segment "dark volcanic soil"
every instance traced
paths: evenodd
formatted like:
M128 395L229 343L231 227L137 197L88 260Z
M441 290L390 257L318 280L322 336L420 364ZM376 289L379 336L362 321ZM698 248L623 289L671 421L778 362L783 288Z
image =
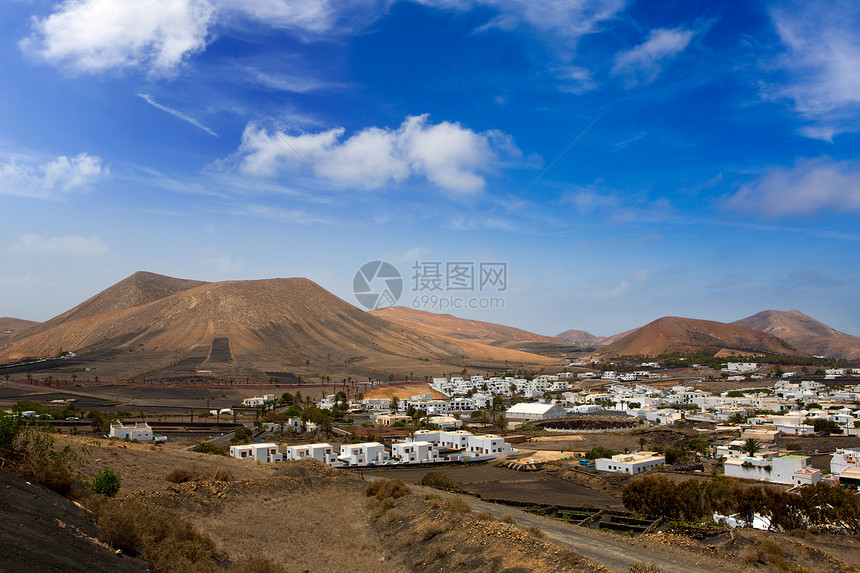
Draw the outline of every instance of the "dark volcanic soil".
M91 573L95 571L108 571L122 573L142 573L146 570L131 558L117 556L114 551L97 541L98 530L85 516L83 510L69 500L39 485L31 485L20 477L0 470L0 571L69 572Z

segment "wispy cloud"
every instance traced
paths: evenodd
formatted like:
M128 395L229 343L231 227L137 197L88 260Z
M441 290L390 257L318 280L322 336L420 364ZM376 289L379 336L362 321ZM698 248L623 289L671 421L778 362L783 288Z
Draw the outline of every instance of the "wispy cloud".
M219 137L217 133L185 114L175 109L168 107L157 102L148 94L139 93L137 95L149 104L156 108L166 112L216 137Z
M693 37L693 31L681 27L673 29L653 29L645 42L627 51L619 53L616 57L612 72L616 75L623 76L627 87L631 87L641 84L651 83L659 76L667 60L678 55L686 49Z
M89 236L73 235L62 237L47 237L33 233L27 233L9 246L8 250L13 253L20 254L49 253L80 256L95 256L108 254L108 246L96 235Z
M242 260L227 254L221 254L221 255L205 257L202 261L203 266L214 270L220 274L225 275L234 275L240 271L244 265Z
M81 153L74 157L60 156L48 163L40 164L30 157L14 156L0 164L0 194L14 195L45 199L77 191L87 191L96 183L104 179L109 173L108 167L104 166L101 157Z
M741 187L736 193L725 200L726 207L739 212L750 212L770 217L805 214L826 210L851 212L860 211L860 163L853 161L835 161L827 156L815 159L801 159L791 168L773 168L767 171L755 181Z
M581 214L593 216L599 216L616 223L635 222L662 221L675 214L675 210L669 201L665 199L652 199L642 194L622 193L610 190L603 190L593 184L576 188L563 194L561 198L562 202L571 205Z
M860 5L852 0L814 0L790 3L771 9L771 17L786 51L779 61L780 67L788 73L788 81L768 95L772 97L785 97L791 99L797 112L812 123L800 130L801 134L812 138L830 140L839 133L860 131L860 123L857 119L860 108Z

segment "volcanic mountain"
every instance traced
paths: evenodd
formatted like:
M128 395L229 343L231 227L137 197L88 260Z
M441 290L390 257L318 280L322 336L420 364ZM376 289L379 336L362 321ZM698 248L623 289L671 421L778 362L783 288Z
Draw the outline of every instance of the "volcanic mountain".
M310 377L339 372L364 375L460 369L466 366L497 367L554 363L547 358L512 350L425 334L393 324L357 309L307 279L298 278L208 283L171 278L149 273L137 273L74 308L16 337L0 348L0 362L55 355L63 351L74 351L80 359L93 358L102 377L226 377L259 379L272 374Z
M846 359L860 359L860 337L854 336L837 331L797 310L783 311L767 310L731 323L768 333L776 336L788 342L797 348L812 355Z
M595 336L586 331L580 330L576 330L570 329L559 334L555 337L571 344L587 346L597 345L601 344L605 337L601 337Z
M808 355L773 335L737 325L704 320L675 317L665 317L656 320L642 327L604 347L599 351L599 355L612 356L636 355L653 356L665 353L686 353L703 350L715 350L726 349L747 352L807 357Z

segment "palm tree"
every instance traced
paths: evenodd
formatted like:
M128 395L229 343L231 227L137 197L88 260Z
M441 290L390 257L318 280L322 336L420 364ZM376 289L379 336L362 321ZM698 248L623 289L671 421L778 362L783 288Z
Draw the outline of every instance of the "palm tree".
M760 445L758 441L753 438L748 438L743 444L742 451L748 452L750 456L754 456L756 452L760 451Z
M640 446L640 451L644 451L644 448L647 442L647 439L644 437L640 437L638 441L638 442Z

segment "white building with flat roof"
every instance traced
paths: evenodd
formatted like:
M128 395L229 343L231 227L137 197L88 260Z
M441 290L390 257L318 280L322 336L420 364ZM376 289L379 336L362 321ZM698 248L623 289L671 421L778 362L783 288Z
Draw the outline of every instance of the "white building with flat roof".
M365 465L373 463L381 463L389 459L389 453L384 449L384 445L378 442L366 442L368 443L350 444L340 446L339 460L350 465Z
M402 442L392 444L391 453L391 458L404 463L416 463L433 462L438 460L438 454L431 443L427 441L415 441L411 442Z
M520 420L545 420L566 417L568 414L566 410L560 406L554 404L542 403L530 403L522 402L514 405L504 413L509 421Z
M665 465L665 457L654 452L642 452L623 454L618 454L609 458L599 458L595 460L595 468L599 471L622 473L633 475L638 474L658 466Z
M337 461L338 454L334 452L333 446L327 443L316 443L311 444L288 446L286 449L284 459L292 461L294 460L315 459L327 464L331 464Z
M154 440L152 428L145 422L136 422L132 424L125 425L121 423L110 425L109 437L141 441L150 441Z
M277 444L271 443L256 443L252 444L230 446L229 455L238 459L268 463L275 462L283 460L283 456L279 451Z

